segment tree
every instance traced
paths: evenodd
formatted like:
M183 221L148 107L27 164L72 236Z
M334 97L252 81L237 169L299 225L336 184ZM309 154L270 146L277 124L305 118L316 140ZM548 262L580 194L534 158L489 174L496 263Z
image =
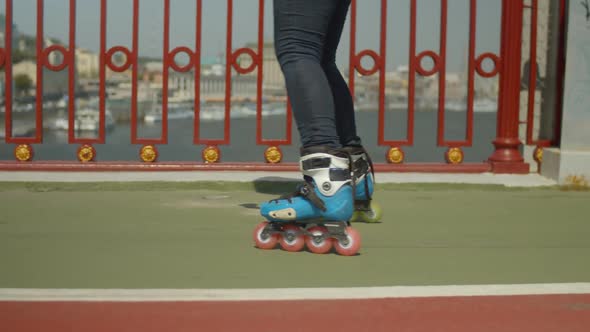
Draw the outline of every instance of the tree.
M33 86L33 82L31 78L27 75L23 74L19 74L14 77L14 81L15 87L16 92L22 95L26 95L28 92Z

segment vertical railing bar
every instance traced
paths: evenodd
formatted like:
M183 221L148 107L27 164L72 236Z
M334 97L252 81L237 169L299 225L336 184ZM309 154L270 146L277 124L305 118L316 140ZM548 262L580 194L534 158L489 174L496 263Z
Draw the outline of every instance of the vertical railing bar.
M233 0L227 0L227 24L226 39L227 37L226 46L226 80L225 84L226 88L225 108L224 129L224 135L223 144L228 144L230 139L230 129L231 103L232 90L231 81L233 57L232 43L233 27Z
M195 40L196 45L195 54L195 74L195 84L194 89L195 89L194 112L195 112L194 119L194 134L193 138L194 144L200 144L200 113L201 109L200 98L201 76L200 70L201 66L201 43L202 23L201 25L202 17L202 0L197 0L197 9L195 20L196 31Z
M263 93L264 61L264 17L265 13L264 0L259 0L259 18L258 25L259 23L258 38L258 53L256 59L258 68L257 87L257 104L256 119L257 131L256 144L261 145L289 145L292 141L292 117L290 104L288 97L285 105L286 109L285 136L284 138L276 139L264 139L263 134L262 99Z
M414 126L415 100L416 78L416 34L417 8L416 0L411 0L410 17L410 45L409 50L410 66L408 76L409 74L408 95L408 107L407 136L408 144L413 146L414 138Z
M466 122L467 134L467 141L469 146L472 146L473 142L474 111L475 76L475 64L476 42L477 16L477 0L470 0L470 27L468 65L468 83L467 118Z
M68 58L63 60L68 63L68 118L69 122L68 131L68 139L69 143L76 143L75 130L75 111L76 113L75 104L75 71L76 69L75 64L76 34L76 0L70 0L69 33L69 49L66 56Z
M137 144L137 130L138 104L137 100L138 92L137 82L138 74L138 49L139 19L139 0L133 0L133 10L132 45L132 74L131 97L131 140L132 144Z
M441 0L441 21L439 55L439 67L438 71L439 79L439 92L438 115L438 134L437 143L439 147L445 144L445 119L446 83L446 56L447 40L448 0Z
M12 0L6 0L6 7L5 30L6 34L5 43L5 78L6 82L12 82L12 34L13 5ZM12 135L12 96L13 98L12 89L12 84L5 84L5 141L10 144L13 140Z
M350 43L349 66L349 88L354 102L355 99L355 76L356 72L355 68L356 48L356 32L357 0L351 0L350 21Z
M259 0L259 16L258 23L259 27L258 32L257 71L257 91L256 114L256 140L257 144L262 144L262 100L263 92L262 94L263 82L263 48L264 38L263 34L264 30L264 0ZM255 58L251 60L256 61Z
M289 99L287 99L287 106L286 111L287 109L286 116L287 120L286 129L286 143L284 144L291 145L292 143L292 123L293 119L292 112L292 108Z
M386 68L386 63L387 53L386 55L387 45L387 0L381 0L381 20L380 43L379 68L379 98L378 143L380 145L384 145L385 117L385 88L386 82L385 78L387 69Z
M171 63L176 60L170 56L170 0L165 0L164 2L163 35L163 62L162 95L162 131L160 141L161 144L167 144L168 136L168 99L169 75Z
M43 0L37 0L37 27L36 50L36 55L37 59L36 68L37 81L36 88L36 132L35 143L42 143L43 137L43 120L42 116L43 98L43 56L44 34L44 5Z
M100 119L99 122L100 128L99 139L101 144L104 144L106 140L105 129L106 96L106 68L105 64L106 50L106 35L107 31L106 27L107 13L107 0L101 0L100 33L100 46L99 69L99 115Z

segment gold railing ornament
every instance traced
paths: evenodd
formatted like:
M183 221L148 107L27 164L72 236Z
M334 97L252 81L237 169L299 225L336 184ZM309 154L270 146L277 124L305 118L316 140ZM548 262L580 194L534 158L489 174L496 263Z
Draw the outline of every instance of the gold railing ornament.
M219 162L221 153L220 152L219 148L215 146L209 146L202 151L202 158L205 163L215 163Z
M538 146L533 152L533 157L535 161L539 164L542 164L543 161L544 151L543 147Z
M83 163L86 163L94 161L96 156L96 150L90 145L83 145L78 149L77 154L78 160Z
M445 158L447 162L451 164L456 165L463 163L464 159L464 153L461 148L457 147L453 147L455 148L449 148L445 154Z
M392 164L399 164L403 163L405 158L405 154L403 150L401 148L397 147L391 147L388 151L386 157L387 161Z
M280 148L275 146L271 146L266 149L264 156L267 163L276 164L281 162L283 158L283 154Z
M158 152L155 146L151 145L146 145L141 148L140 153L140 157L143 162L147 163L151 163L156 161L158 157Z
M14 155L17 161L23 162L27 162L32 160L33 156L33 151L31 146L27 144L21 144L16 147L14 151Z

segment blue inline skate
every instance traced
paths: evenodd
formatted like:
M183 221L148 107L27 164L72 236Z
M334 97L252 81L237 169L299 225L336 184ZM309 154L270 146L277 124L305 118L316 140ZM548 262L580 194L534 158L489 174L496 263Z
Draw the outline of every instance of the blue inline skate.
M355 211L351 221L356 222L374 223L379 222L382 216L382 211L380 205L374 201L372 196L374 191L374 170L371 158L363 147L350 146L343 149L351 156L352 162L352 178L355 188Z
M324 147L314 147L301 150L300 167L304 176L304 182L295 193L261 204L260 208L262 216L268 220L258 225L253 233L256 246L261 249L274 249L278 243L286 251L295 252L303 250L305 246L313 253L324 254L329 252L333 247L340 255L351 256L357 254L361 244L360 234L350 226L349 222L354 212L354 193L351 172L352 158L344 149L331 149Z

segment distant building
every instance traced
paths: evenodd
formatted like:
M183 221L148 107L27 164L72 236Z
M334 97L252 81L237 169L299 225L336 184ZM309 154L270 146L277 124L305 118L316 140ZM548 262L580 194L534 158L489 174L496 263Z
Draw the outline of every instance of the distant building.
M194 100L195 96L195 85L194 72L181 73L171 72L169 79L170 98L175 101L181 101ZM221 101L225 100L226 88L226 80L225 75L201 75L200 88L201 100L206 101ZM231 96L235 99L255 99L256 96L257 82L255 77L248 75L233 75L231 81Z
M263 44L263 91L265 95L285 95L285 86L284 77L279 63L275 53L274 43L268 42ZM238 59L241 67L246 68L252 64L252 60L250 56L244 55ZM249 43L244 46L257 52L258 48L258 43ZM246 75L257 76L257 70L254 70L253 72Z
M76 65L76 69L79 76L83 78L89 78L98 76L99 68L99 55L87 50L78 48L75 53Z
M67 71L54 72L44 67L43 72L43 95L62 94L66 94L68 90L68 75ZM26 75L32 80L32 87L28 94L35 94L35 89L38 83L37 70L37 63L32 61L24 61L13 65L13 77L20 75Z
M36 62L28 61L22 61L22 62L15 64L13 64L12 69L13 77L15 77L20 75L24 75L29 77L33 83L33 86L36 86L37 80L37 64Z

